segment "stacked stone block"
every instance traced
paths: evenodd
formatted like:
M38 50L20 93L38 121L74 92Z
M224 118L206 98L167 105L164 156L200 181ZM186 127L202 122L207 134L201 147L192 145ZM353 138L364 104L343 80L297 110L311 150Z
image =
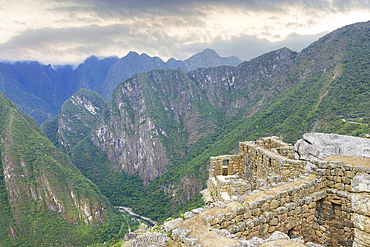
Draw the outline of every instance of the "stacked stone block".
M207 181L207 186L208 190L211 195L215 200L216 201L220 201L224 202L230 200L232 196L235 196L242 195L251 190L251 188L250 184L243 180L238 177L238 175L232 175L224 176L218 175L217 177L211 178Z
M254 237L267 238L272 232L279 231L289 234L292 237L303 236L306 241L311 240L311 232L313 223L315 218L316 202L326 196L325 191L320 191L323 184L321 179L316 179L307 183L279 192L272 196L266 196L262 199L254 201L250 201L242 206L230 212L204 217L203 219L205 223L212 227L220 230L225 229L237 237L243 237L247 239Z
M267 180L268 177L281 175L280 182L285 182L290 178L294 179L300 177L304 173L305 169L306 161L294 160L265 149L264 148L254 144L253 142L245 142L239 144L240 150L242 150L243 155L241 155L243 161L241 169L242 170L241 177L253 184L253 189L258 189L257 179L263 179Z
M288 146L284 147L280 147L276 149L279 155L287 157L289 159L294 159L294 157L295 151L293 146Z
M259 146L263 147L265 149L274 149L282 147L294 147L282 141L277 137L275 136L271 136L273 137L267 137L261 138L258 140L256 140L256 144Z
M313 234L315 241L326 246L367 246L365 245L357 245L353 242L356 231L360 232L362 230L356 230L353 221L357 214L353 209L353 198L360 198L366 194L360 192L359 196L354 195L351 186L355 177L361 176L364 174L370 174L370 169L362 167L347 165L340 162L317 160L314 163L317 168L315 170L317 175L321 176L324 180L327 197L324 199L318 202L317 211Z
M229 175L240 174L241 166L241 159L240 155L225 155L221 156L213 157L210 158L210 162L209 177L215 177L219 175L223 175L225 176Z
M354 236L354 240L353 247L366 246L366 247L370 246L370 174L362 174L360 175L356 175L353 179L351 186L352 191L354 192L352 195L352 200L351 204L353 212L352 220L355 227L354 232L355 238Z
M210 158L209 178L215 178L220 175L223 176L237 175L244 180L246 184L250 185L252 190L266 186L270 186L282 182L286 182L290 179L295 179L299 177L304 173L305 161L289 159L288 157L295 155L282 156L278 152L274 152L268 149L278 149L285 150L288 154L288 150L295 152L293 147L281 141L276 137L267 137L254 142L243 142L239 143L239 155L225 155ZM225 185L226 182L221 179L213 179L207 188L215 200L227 200L226 192L230 192L229 196L240 195L244 191L248 191L251 189L246 189L246 185L239 181L233 182L233 188L230 187L230 182ZM223 184L216 185L219 180Z
M239 142L239 154L232 164L230 171L233 172L251 185L251 190L260 189L267 190L272 187L279 186L288 181L298 181L308 166L310 171L316 174L318 179L304 185L287 190L244 205L236 210L223 214L215 215L204 218L204 222L217 229L226 230L235 237L242 237L248 239L255 237L266 238L273 232L277 230L286 233L291 237L302 237L307 241L314 241L325 246L370 246L370 168L348 165L334 161L326 161L319 159L308 161L293 159L294 151L291 146L287 145L276 138L263 138L255 142ZM221 178L215 179L213 185L207 187L232 195L241 194L243 190L234 189L230 179L225 190L216 183L223 183ZM220 156L213 158L221 160L225 157L229 160L233 156ZM316 185L312 187L313 182L316 181Z
M315 221L313 225L313 229L312 236L315 241L326 246L352 246L353 242L353 224L351 220L352 211L351 204L351 197L349 192L332 189L326 189L327 196L321 200L317 201L317 207L315 217Z

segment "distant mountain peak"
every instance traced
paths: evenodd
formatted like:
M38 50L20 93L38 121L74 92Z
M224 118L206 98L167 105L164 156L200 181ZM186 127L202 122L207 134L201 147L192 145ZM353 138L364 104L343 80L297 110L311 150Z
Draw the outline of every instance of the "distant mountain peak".
M125 56L126 58L131 57L138 57L139 55L137 52L131 51Z
M200 53L206 53L215 55L219 56L219 55L215 50L208 48L207 48Z

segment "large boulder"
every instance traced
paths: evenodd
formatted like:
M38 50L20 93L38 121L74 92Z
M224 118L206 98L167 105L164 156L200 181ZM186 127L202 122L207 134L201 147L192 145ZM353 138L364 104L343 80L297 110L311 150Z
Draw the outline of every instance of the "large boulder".
M303 135L303 139L298 140L294 146L296 153L296 158L305 160L309 160L312 162L318 159L323 159L329 156L336 155L356 156L370 158L370 139L363 138L357 137L334 134L314 133L307 133Z

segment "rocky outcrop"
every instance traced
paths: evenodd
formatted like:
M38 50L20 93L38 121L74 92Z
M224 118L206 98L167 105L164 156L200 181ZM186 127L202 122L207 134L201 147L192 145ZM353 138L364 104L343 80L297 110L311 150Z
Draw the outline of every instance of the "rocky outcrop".
M156 232L147 232L139 235L130 242L130 247L143 247L154 246L163 247L167 246L165 241L166 237L165 234Z
M112 93L118 84L139 72L144 72L156 69L175 69L181 68L185 73L195 69L200 68L216 67L223 65L228 65L235 66L241 63L242 61L236 57L221 57L213 50L207 49L202 52L198 53L183 61L181 60L170 59L166 62L157 57L151 57L144 53L140 55L135 52L129 52L126 56L121 58L113 65L111 67L103 83L98 86L98 90L104 98L108 101Z
M193 82L189 80L185 73L180 70L167 70L161 71L155 70L147 73L137 74L117 87L112 97L112 105L110 114L104 121L95 127L92 138L95 145L107 154L114 167L119 170L123 170L127 173L132 174L136 173L143 179L145 184L166 172L172 155L184 156L185 150L184 143L188 144L193 143L206 134L213 131L214 125L211 121L203 118L208 112L204 109L199 107L200 104L207 105L203 95Z
M361 138L357 137L334 134L314 133L307 133L303 135L303 139L297 141L294 147L297 153L296 158L305 160L309 160L312 162L318 159L323 159L326 157L334 155L339 155L354 156L370 158L370 139Z

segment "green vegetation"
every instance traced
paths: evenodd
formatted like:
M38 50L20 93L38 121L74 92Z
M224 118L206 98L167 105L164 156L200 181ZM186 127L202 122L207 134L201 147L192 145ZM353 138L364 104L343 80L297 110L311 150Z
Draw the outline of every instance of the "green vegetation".
M69 157L57 149L47 138L32 118L20 112L13 103L0 94L0 130L3 138L0 151L2 155L0 183L0 216L2 220L0 227L0 246L49 246L57 243L64 245L84 246L90 243L101 242L115 238L122 238L127 231L127 226L122 216L100 192L97 186L82 175L78 169L69 161ZM92 212L91 224L84 224L87 219L82 207L89 208ZM12 228L15 232L14 239L10 234ZM7 176L7 183L5 183L3 175ZM13 197L9 202L9 195Z
M94 146L90 139L85 138L72 150L70 155L74 164L85 176L93 181L99 188L102 193L110 200L113 205L132 207L134 212L162 222L167 218L174 215L178 215L178 212L183 211L189 207L195 207L200 206L199 200L193 200L187 205L182 204L174 205L171 202L171 198L167 197L163 190L159 187L166 182L161 178L151 183L145 188L143 182L137 175L129 175L123 172L117 171L111 168L111 165L106 154L101 152L96 146Z
M180 213L202 204L198 190L203 187L208 176L207 168L209 157L232 153L237 150L239 141L254 140L263 136L276 135L283 137L284 141L292 143L301 137L303 133L314 131L363 136L370 131L370 106L369 29L369 22L346 27L327 35L298 54L285 49L271 52L235 68L223 66L218 68L200 69L186 74L180 70L157 70L145 73L140 73L120 84L113 94L111 105L103 110L98 121L104 122L115 135L124 132L131 137L147 120L142 121L141 116L148 118L155 124L159 139L165 148L167 157L171 162L164 175L153 180L145 187L142 180L136 175L128 175L119 169L121 164L114 164L109 161L107 154L93 144L92 139L95 133L85 134L83 140L77 138L73 148L68 154L81 173L93 181L112 204L132 207L135 212L160 221L171 216L178 217ZM84 126L76 125L73 129L83 132ZM53 131L45 131L51 140L53 138ZM48 129L55 129L55 122L50 122ZM145 107L137 109L141 102L145 102ZM127 93L122 93L123 89L127 89ZM73 114L81 114L76 110Z
M58 116L49 121L42 124L41 127L51 142L65 153L67 153L86 136L90 133L91 129L99 119L100 115L107 105L103 98L97 93L91 90L85 89L81 89L70 97L63 105Z
M12 237L9 233L12 224L13 226L14 224L14 220L12 219L10 207L9 203L7 190L6 190L3 172L1 172L0 175L0 216L2 223L1 225L0 223L0 237L1 241L0 244L4 246L11 246L12 242ZM0 159L0 165L1 171L3 171L2 162ZM3 110L1 107L0 109Z

